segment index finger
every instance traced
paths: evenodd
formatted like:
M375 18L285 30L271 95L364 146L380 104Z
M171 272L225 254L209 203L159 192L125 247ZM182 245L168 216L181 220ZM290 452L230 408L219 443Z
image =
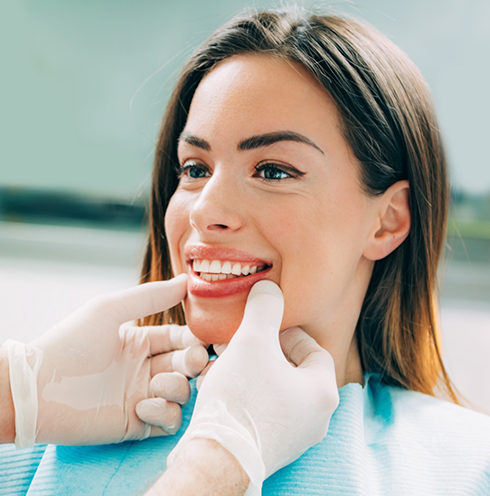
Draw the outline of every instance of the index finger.
M168 281L160 281L145 283L138 286L107 295L101 298L101 302L108 311L112 310L112 315L120 324L160 312L168 309L176 305L185 298L187 291L187 274L182 274Z
M335 370L333 359L329 353L323 348L310 336L299 327L293 327L280 333L280 340L282 351L288 360L298 367L303 368L326 368Z

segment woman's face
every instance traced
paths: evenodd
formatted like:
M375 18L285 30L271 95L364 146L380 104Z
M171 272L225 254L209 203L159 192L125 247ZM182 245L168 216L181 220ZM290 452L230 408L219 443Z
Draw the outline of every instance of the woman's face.
M300 65L263 55L241 55L223 62L202 80L193 98L187 122L178 144L181 179L168 207L165 223L174 274L189 273L188 295L184 303L187 323L197 336L207 343L228 343L241 322L248 293L254 283L262 279L272 280L280 286L284 294L285 306L282 329L299 325L322 344L337 333L337 339L347 322L353 331L374 263L363 257L366 240L372 227L375 205L361 190L358 174L358 165L342 135L337 110L332 98Z

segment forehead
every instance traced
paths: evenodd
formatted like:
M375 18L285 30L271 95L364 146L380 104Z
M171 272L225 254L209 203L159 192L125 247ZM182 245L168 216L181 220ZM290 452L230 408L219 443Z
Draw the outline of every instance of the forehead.
M302 65L276 57L254 54L236 56L224 61L203 78L197 89L191 104L186 129L191 132L204 131L209 134L219 128L239 129L246 136L285 129L307 134L310 138L323 139L330 133L338 130L338 114L335 103L329 94L320 84Z

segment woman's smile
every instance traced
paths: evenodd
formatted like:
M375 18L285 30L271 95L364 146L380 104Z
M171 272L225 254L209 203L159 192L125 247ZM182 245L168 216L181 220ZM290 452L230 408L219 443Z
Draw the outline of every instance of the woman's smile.
M212 298L221 298L244 292L248 293L253 285L260 280L267 278L272 265L265 261L258 258L236 250L198 244L196 245L188 245L184 251L187 264L187 271L189 275L188 291L193 297Z

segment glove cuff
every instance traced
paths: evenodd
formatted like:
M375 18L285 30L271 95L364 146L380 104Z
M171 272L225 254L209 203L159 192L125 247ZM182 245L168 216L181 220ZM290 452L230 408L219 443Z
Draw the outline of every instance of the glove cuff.
M16 448L24 448L33 446L36 438L36 432L38 409L37 375L42 362L42 351L34 347L12 340L7 340L4 344L7 349L9 364L10 385L12 398L15 412L15 430L16 432L15 443Z

